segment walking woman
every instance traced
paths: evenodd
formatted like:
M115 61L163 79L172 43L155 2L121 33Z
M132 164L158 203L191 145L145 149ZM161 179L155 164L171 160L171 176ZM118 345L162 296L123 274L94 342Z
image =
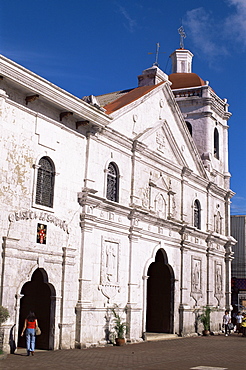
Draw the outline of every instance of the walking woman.
M22 337L24 334L25 329L26 331L26 342L27 352L27 356L30 356L30 352L34 357L35 342L36 334L36 328L38 327L38 323L34 313L32 312L31 311L25 320L23 328L21 335Z

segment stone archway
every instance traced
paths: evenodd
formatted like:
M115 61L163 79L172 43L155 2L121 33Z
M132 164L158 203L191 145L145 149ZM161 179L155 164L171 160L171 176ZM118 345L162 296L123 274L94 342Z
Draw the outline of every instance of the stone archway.
M20 301L19 326L18 335L18 347L25 347L25 336L21 337L20 335L24 324L24 321L30 311L34 312L37 318L40 329L41 327L42 334L36 337L36 348L45 350L54 349L54 332L55 310L55 301L51 298L55 296L55 290L52 284L48 283L48 277L46 271L38 268L34 272L31 278L31 280L24 284L21 290L21 295L23 295Z
M149 267L147 275L148 275L147 286L147 301L146 324L146 332L163 333L173 333L174 300L174 275L173 270L168 263L167 255L163 249L159 249L156 254L155 261Z

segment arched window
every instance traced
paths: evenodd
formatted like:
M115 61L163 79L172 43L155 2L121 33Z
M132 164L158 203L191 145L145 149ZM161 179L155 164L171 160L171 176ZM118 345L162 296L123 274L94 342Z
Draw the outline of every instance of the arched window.
M214 130L214 157L218 159L219 159L219 135L218 130L216 127Z
M192 125L189 123L191 122L185 121L186 124L191 136L192 136Z
M39 162L38 174L37 174L36 197L36 204L39 204L48 207L53 207L54 185L55 172L54 165L52 161L49 157L42 157Z
M118 168L115 163L111 162L108 167L107 178L107 192L106 197L107 199L115 202L119 202L119 173Z
M201 209L200 202L197 200L195 200L194 205L194 227L199 228L197 229L201 229Z

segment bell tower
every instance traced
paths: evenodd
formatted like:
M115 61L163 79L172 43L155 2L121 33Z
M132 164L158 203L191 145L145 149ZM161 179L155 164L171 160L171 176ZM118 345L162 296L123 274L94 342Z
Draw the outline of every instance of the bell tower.
M231 115L228 111L228 106L227 99L221 99L209 85L209 81L205 81L196 74L192 72L192 62L193 54L188 50L181 48L176 50L171 54L172 66L172 74L169 75L169 80L172 83L171 88L182 113L190 134L197 147L206 169L212 181L219 185L229 190L229 183L230 175L228 171L228 127L227 122Z

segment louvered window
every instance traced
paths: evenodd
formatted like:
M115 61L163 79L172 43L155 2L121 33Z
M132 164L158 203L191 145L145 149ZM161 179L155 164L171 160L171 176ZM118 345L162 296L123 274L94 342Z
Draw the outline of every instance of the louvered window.
M194 227L199 228L197 229L201 229L201 211L200 202L197 200L195 200L194 205Z
M107 182L107 192L106 197L107 199L112 201L117 202L119 201L118 191L119 187L119 179L118 170L117 166L113 163L111 162L108 167Z
M54 178L55 176L54 165L50 158L46 157L42 157L39 162L39 166L37 178L36 195L36 203L45 206L49 207L53 207L54 185Z

